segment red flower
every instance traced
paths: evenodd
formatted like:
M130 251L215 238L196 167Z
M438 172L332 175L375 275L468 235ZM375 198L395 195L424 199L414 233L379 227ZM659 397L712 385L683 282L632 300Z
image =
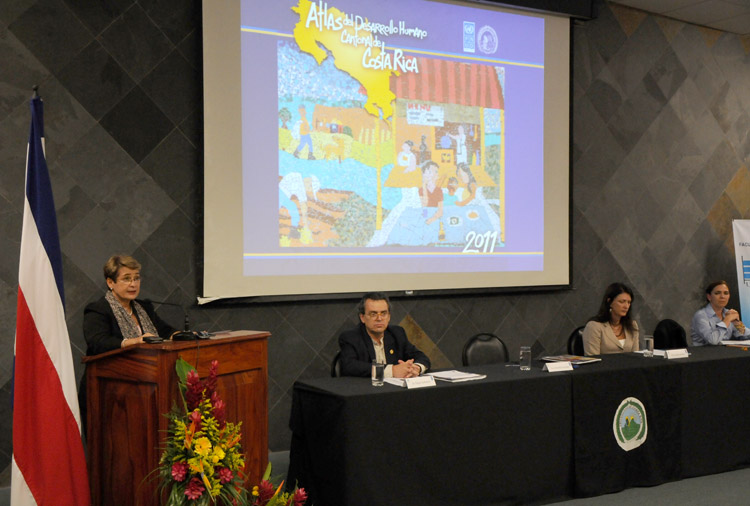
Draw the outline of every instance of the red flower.
M177 462L173 464L171 471L172 476L176 481L181 482L185 479L186 475L187 475L188 467L187 463L181 462Z
M192 478L185 491L185 495L192 500L198 499L203 493L205 489L200 479L196 477Z
M295 490L293 497L293 506L303 506L308 497L308 495L303 488L299 488Z
M224 428L226 421L226 404L222 400L218 399L214 404L214 408L213 413L218 423L220 428Z
M192 410L198 407L203 395L203 391L204 387L195 369L188 372L186 380L187 385L187 389L185 394L185 398L188 406L188 410Z
M208 378L205 380L204 387L206 390L206 397L211 398L216 389L217 384L218 368L219 365L217 360L211 361L211 365Z
M234 476L232 472L229 468L223 467L219 468L218 468L217 474L221 483L224 484L228 483L232 480Z
M201 414L199 409L196 409L191 412L189 416L189 420L193 423L195 427L193 431L194 432L200 431L202 427L201 420Z
M258 487L259 494L258 499L260 504L264 504L272 498L275 492L274 486L268 480L262 480Z

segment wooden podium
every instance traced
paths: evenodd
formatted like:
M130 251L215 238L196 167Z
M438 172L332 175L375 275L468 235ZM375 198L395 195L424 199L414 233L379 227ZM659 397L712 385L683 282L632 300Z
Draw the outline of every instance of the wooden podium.
M201 379L207 377L212 360L219 360L218 393L227 405L227 421L242 422L242 447L245 453L248 485L258 484L267 464L268 452L268 433L267 338L271 335L264 331L236 331L223 334L219 339L141 344L85 358L87 385L87 442L92 504L96 505L115 504L148 505L160 503L156 493L158 478L155 472L163 449L169 421L164 415L169 412L174 402L179 402L178 380L175 368L176 360L180 357L195 367Z

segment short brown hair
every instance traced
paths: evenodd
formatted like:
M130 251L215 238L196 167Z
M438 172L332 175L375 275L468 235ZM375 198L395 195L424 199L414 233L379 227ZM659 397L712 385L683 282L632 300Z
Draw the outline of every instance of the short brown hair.
M728 289L730 287L729 286L727 282L723 280L717 280L712 282L706 287L705 292L709 296L714 289L715 288L720 285L726 285Z
M105 279L112 279L113 281L117 281L117 275L121 267L125 267L130 269L137 270L141 270L141 265L134 257L127 255L113 255L108 259L103 268L104 275Z

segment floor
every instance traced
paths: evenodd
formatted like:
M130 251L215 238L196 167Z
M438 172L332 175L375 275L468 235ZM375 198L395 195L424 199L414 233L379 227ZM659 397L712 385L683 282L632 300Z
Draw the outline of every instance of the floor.
M589 498L568 500L551 504L567 506L619 506L648 505L671 506L699 506L716 505L729 506L750 505L750 468L719 474L682 480L653 487L627 489L618 493ZM269 454L273 476L285 476L289 460L289 452L275 452Z
M718 505L729 506L750 504L750 468L735 471L673 482L654 487L628 489L618 493L583 499L576 499L553 503L557 505L580 506L631 506L635 504L667 506L695 506ZM269 460L272 465L272 476L285 476L288 466L289 452L274 452L269 454ZM10 488L0 488L0 506L10 506Z

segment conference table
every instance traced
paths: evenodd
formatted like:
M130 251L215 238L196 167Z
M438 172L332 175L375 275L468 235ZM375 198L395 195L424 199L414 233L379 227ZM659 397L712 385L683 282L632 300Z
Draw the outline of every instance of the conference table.
M743 432L750 415L750 351L739 347L690 348L688 359L647 358L637 353L602 356L600 362L582 365L568 372L545 372L542 362L534 362L531 371L522 371L511 363L459 369L486 375L484 379L459 383L438 382L434 387L410 389L389 385L373 387L368 378L324 378L295 382L290 426L292 433L288 482L307 488L313 505L328 506L360 504L437 505L482 505L539 503L605 494L636 486L650 486L689 477L727 471L750 464L750 440ZM614 423L625 402L634 397L645 411L645 436L641 445L627 451L618 444Z

